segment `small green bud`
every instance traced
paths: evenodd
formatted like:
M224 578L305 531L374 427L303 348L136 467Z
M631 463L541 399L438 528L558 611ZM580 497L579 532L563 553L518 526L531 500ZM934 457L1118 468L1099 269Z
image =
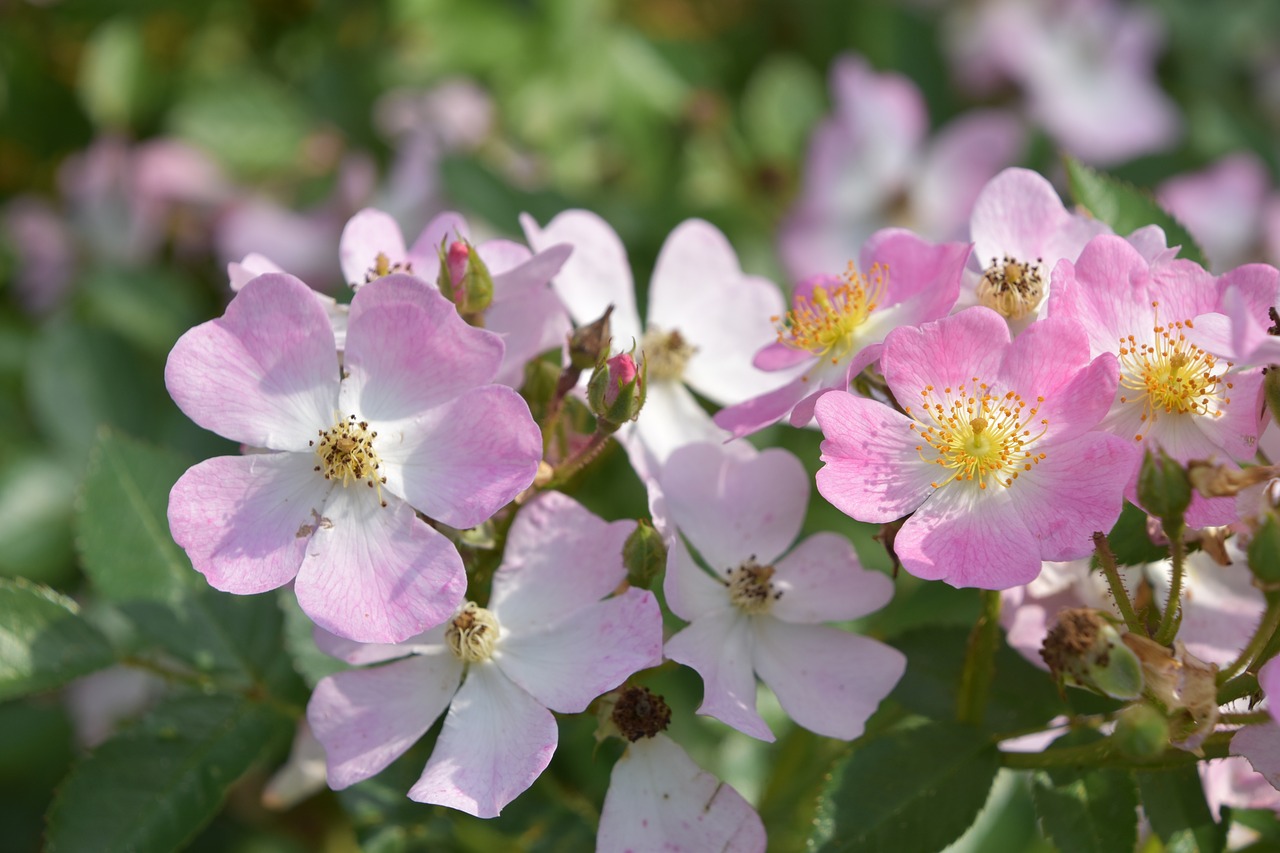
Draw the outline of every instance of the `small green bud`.
M637 418L644 403L646 392L646 373L642 366L638 368L631 353L623 353L597 364L588 384L588 402L592 411L597 416L599 429L611 434L624 424Z
M1262 521L1250 540L1247 551L1248 564L1255 577L1266 587L1273 588L1280 580L1280 525L1275 514L1268 514Z
M1166 534L1172 537L1181 535L1184 514L1191 501L1191 486L1186 470L1162 449L1155 453L1147 449L1138 475L1137 496L1144 509L1161 519Z
M1069 683L1087 688L1119 700L1134 700L1140 697L1144 684L1142 666L1137 656L1126 646L1113 624L1096 611L1084 608L1061 610L1057 622L1045 637L1041 655L1053 674Z
M1154 707L1144 702L1126 707L1118 717L1114 735L1114 741L1119 750L1124 756L1137 760L1147 760L1155 758L1164 753L1170 742L1170 729L1168 719Z
M623 560L627 570L628 581L632 586L644 589L648 589L665 568L667 557L667 549L662 537L648 521L640 519L637 527L627 539L623 547Z
M489 307L493 297L493 281L490 272L475 247L468 242L459 240L447 245L442 242L439 250L440 266L437 283L442 293L457 306L459 314L464 316L480 314Z

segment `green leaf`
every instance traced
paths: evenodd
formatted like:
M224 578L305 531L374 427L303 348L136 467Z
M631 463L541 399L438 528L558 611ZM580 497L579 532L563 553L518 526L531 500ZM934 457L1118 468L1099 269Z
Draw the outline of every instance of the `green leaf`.
M1137 811L1138 799L1136 786L1131 773L1115 769L1057 768L1032 774L1032 791L1037 813L1046 833L1062 853L1106 853L1113 850L1132 850L1136 844L1138 816ZM1100 738L1095 732L1071 733L1056 740L1051 748L1084 743Z
M76 479L59 461L35 449L23 449L0 468L0 575L19 576L56 586L75 580L74 556L71 531L72 507L77 484Z
M1153 544L1147 530L1148 516L1144 511L1126 500L1121 515L1107 537L1118 565L1140 565L1168 558L1168 548Z
M741 112L745 133L755 149L762 157L784 162L797 160L803 152L812 127L822 116L827 106L823 81L811 64L792 56L772 56L764 61L754 72L743 94Z
M198 299L192 282L184 276L171 270L139 270L99 269L90 273L83 282L83 299L87 309L97 321L117 332L143 351L161 358L165 358L180 335L204 319L205 310Z
M1108 174L1097 171L1068 156L1066 164L1071 191L1075 200L1096 218L1112 227L1118 234L1127 235L1139 228L1153 224L1160 226L1165 232L1168 246L1181 246L1180 256L1207 267L1207 262L1203 252L1185 227L1159 205L1151 193Z
M326 676L349 668L347 664L326 654L319 649L314 640L314 624L301 609L292 590L285 588L278 593L277 602L284 618L283 640L284 646L293 662L294 667L309 687L313 687Z
M809 848L824 851L875 851L940 850L968 829L984 805L1000 764L997 749L978 729L956 723L937 723L898 731L864 744L837 768L821 797Z
M114 662L115 656L105 638L79 615L76 603L47 588L22 580L0 579L0 701L59 686L78 677L102 668Z
M144 600L171 601L206 585L169 533L167 510L169 490L190 464L173 453L146 445L110 431L103 431L92 451L77 515L77 545L85 571L99 595L113 602Z
M1173 770L1136 773L1142 807L1153 829L1164 843L1167 853L1219 853L1224 849L1226 841L1226 827L1215 822L1204 795L1203 785L1195 766L1186 766Z
M236 696L183 696L166 701L145 719L106 743L70 772L48 814L47 851L169 851L182 848L219 809L228 789L267 748L281 748L293 733L293 719L268 706Z

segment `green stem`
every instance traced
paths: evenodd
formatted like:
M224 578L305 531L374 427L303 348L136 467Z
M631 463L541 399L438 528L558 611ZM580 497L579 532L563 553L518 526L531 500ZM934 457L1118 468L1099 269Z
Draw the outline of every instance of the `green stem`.
M1269 722L1272 718L1269 711L1261 711L1240 713L1225 713L1220 715L1219 722L1223 724L1232 725L1251 725Z
M1280 626L1280 596L1271 596L1261 623L1249 643L1236 660L1218 674L1217 683L1221 686L1245 670L1262 654Z
M553 477L545 486L544 490L553 489L563 485L598 455L603 449L611 433L597 429L586 445L571 457L560 464L557 468Z
M1258 692L1259 686L1255 676L1245 673L1219 686L1216 699L1219 705L1225 704L1248 695Z
M1106 577L1112 596L1128 629L1145 635L1145 629L1132 604L1117 567L1115 557L1109 546L1109 542L1105 532L1096 532L1094 535L1095 553Z
M1139 770L1165 770L1193 764L1205 758L1218 758L1227 756L1233 730L1211 734L1202 744L1203 756L1177 748L1171 748L1157 758L1143 761L1126 757L1115 750L1110 738L1083 745L1051 749L1038 753L1000 752L1002 765L1012 769L1036 769L1060 767L1100 767Z
M960 722L977 725L982 722L994 673L994 659L999 640L999 618L1001 599L999 591L981 590L983 610L969 636L960 687L957 708L957 718Z
M1177 529L1166 531L1170 540L1172 571L1168 601L1154 638L1156 642L1166 646L1170 645L1177 632L1177 622L1176 617L1179 607L1185 567L1186 550L1182 535L1183 531L1180 525Z

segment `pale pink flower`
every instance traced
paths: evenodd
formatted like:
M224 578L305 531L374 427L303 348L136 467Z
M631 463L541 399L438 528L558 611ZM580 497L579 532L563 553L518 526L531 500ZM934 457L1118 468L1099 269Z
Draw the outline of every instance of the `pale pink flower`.
M509 388L489 384L501 361L503 344L494 334L467 326L438 291L409 276L393 275L359 291L352 303L342 373L330 322L310 287L287 275L266 274L244 286L221 317L191 329L176 344L166 364L166 384L177 405L199 425L241 444L276 452L207 459L188 470L172 489L168 511L171 533L213 587L242 595L276 588L293 580L300 607L324 629L362 641L396 643L446 619L455 611L465 585L461 561L453 543L415 515L415 509L457 529L478 525L531 483L541 456L541 437L524 401Z
M784 710L801 726L823 735L850 740L862 734L864 723L901 677L906 663L902 653L877 641L821 623L858 618L882 607L892 597L893 585L886 575L862 569L847 538L830 532L814 534L790 548L802 526L810 490L809 479L796 456L775 448L746 459L726 452L718 445L694 444L674 451L661 473L669 522L681 533L670 540L664 591L672 612L691 623L667 642L665 655L698 671L704 681L704 699L699 711L757 738L771 742L775 737L756 709L756 674L775 693ZM690 546L699 554L714 576L694 562Z
M1263 234L1264 209L1270 190L1270 177L1265 163L1253 153L1236 153L1220 159L1202 171L1175 176L1159 185L1156 195L1161 205L1185 225L1204 251L1215 270L1227 269L1255 259Z
M923 97L912 81L895 73L876 73L862 57L845 53L834 62L829 73L834 112L813 130L798 200L779 231L779 253L790 278L798 280L842 269L876 229L903 224L930 240L961 239L977 192L990 177L1016 160L1025 134L1018 120L997 110L975 110L956 119L927 141L928 117Z
M544 351L561 346L569 329L568 319L548 281L561 269L571 252L569 245L549 245L535 254L527 248L510 240L494 238L475 247L493 278L493 299L484 313L486 328L502 337L505 345L505 357L495 382L517 388L523 383L524 364ZM440 270L439 252L443 244L469 238L466 221L457 213L445 212L432 219L411 246L407 247L395 219L382 211L366 208L355 215L344 228L339 249L344 278L354 289L389 272L407 272L435 286Z
M886 382L906 414L878 402L842 392L827 394L817 402L817 418L826 438L822 446L823 468L817 473L817 489L837 508L861 522L886 523L911 514L895 537L895 550L906 570L925 579L943 579L952 585L1002 589L1034 580L1044 560L1061 561L1084 557L1092 551L1092 532L1110 529L1121 512L1123 489L1134 469L1134 451L1125 441L1095 430L1114 397L1118 368L1113 355L1091 359L1085 330L1075 321L1046 320L1035 323L1012 341L1005 320L990 309L975 307L935 322L895 330L886 340L880 365Z
M905 229L885 229L871 236L862 250L857 268L851 263L843 276L832 275L810 278L795 286L791 307L774 332L775 341L755 354L754 365L766 370L804 370L799 376L776 390L719 411L714 422L737 437L750 434L789 416L791 426L802 427L812 420L815 402L829 390L847 390L858 373L879 359L885 338L893 329L942 317L954 306L970 247L962 243L931 244Z
M73 235L67 223L49 203L35 196L18 196L7 202L0 210L0 237L17 259L12 279L15 293L23 306L30 312L41 314L51 310L61 303L71 286L76 261Z
M595 322L611 304L612 351L627 351L637 344L646 357L648 385L645 404L633 431L649 459L631 458L647 469L661 464L677 446L696 441L719 441L729 437L713 424L691 391L723 406L739 402L781 384L778 377L752 367L751 355L775 335L771 318L782 312L783 300L776 286L765 278L743 274L732 245L716 227L702 220L686 220L670 233L661 249L648 290L648 321L642 325L636 305L634 284L625 249L614 230L596 214L581 209L560 213L542 229L527 214L521 220L530 244L535 249L566 241L575 252L552 282L576 324ZM632 430L623 430L619 437L628 442Z
M226 265L231 290L237 294L250 280L267 273L286 273L286 271L270 259L258 253L251 253L238 262L231 262ZM340 303L333 297L312 289L313 296L329 318L333 330L337 351L342 352L345 348L349 308L348 304Z
M1122 238L1103 234L1086 245L1077 262L1063 261L1054 269L1048 316L1074 319L1083 323L1093 355L1110 353L1119 357L1121 386L1101 427L1138 448L1161 447L1178 462L1216 458L1227 463L1253 458L1260 425L1261 377L1257 372L1226 375L1228 365L1192 342L1188 328L1206 322L1202 315L1223 311L1215 278L1188 259L1151 264ZM1206 499L1196 494L1186 514L1187 525L1198 527L1226 524L1236 519L1231 498ZM1126 496L1136 504L1137 456Z
M1280 337L1269 332L1280 323L1270 317L1270 312L1280 307L1280 271L1270 265L1249 264L1230 271L1217 279L1220 298L1219 311L1197 316L1187 334L1188 339L1208 352L1228 360L1232 371L1280 363Z
M597 853L628 853L651 850L672 853L701 853L712 850L727 853L762 853L766 848L765 828L758 814L735 789L699 768L679 745L662 733L632 742L613 768L601 814L597 842Z
M1112 230L1097 219L1068 212L1051 184L1040 173L1014 167L1001 172L982 188L973 206L969 232L975 248L967 268L957 310L981 303L1007 318L1015 332L1022 329L1036 318L1049 290L1050 274L1060 259L1075 260L1092 237Z
M1237 753L1225 758L1198 762L1197 766L1210 810L1220 820L1227 819L1222 810L1224 806L1233 809L1269 809L1280 813L1280 792L1260 773L1253 769L1248 760ZM1227 850L1244 850L1257 838L1257 833L1237 821L1231 821ZM1246 746L1251 737L1246 735L1242 740L1241 746ZM1274 734L1280 737L1280 730L1275 730ZM1233 739L1233 752L1237 748Z
M329 786L339 790L376 774L404 752L448 709L441 733L420 779L408 793L411 800L448 806L481 817L491 817L532 784L549 763L557 744L557 725L551 713L580 713L600 694L619 685L634 672L661 662L662 617L653 593L632 588L607 598L626 578L621 551L634 523L603 521L563 494L550 491L522 510L511 528L502 565L494 576L491 599L484 609L469 602L451 621L399 646L362 646L319 635L322 648L350 663L381 665L334 674L320 681L308 705L308 721L327 753Z

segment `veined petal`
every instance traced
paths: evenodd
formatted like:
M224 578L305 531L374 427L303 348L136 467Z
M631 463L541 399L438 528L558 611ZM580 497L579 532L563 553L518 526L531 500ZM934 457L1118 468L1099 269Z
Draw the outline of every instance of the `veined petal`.
M395 644L360 643L337 635L316 626L312 630L313 640L321 652L354 666L380 663L410 656L415 654L430 655L446 648L445 639L446 624L439 625L401 643Z
M975 481L949 483L937 489L904 524L895 538L895 550L905 569L918 577L931 580L942 579L953 586L1003 589L1032 581L1041 569L1040 543L1027 527L1014 501L1013 490L999 487L980 491Z
M706 412L683 383L675 380L651 381L646 391L645 403L635 424L635 435L658 464L664 463L675 449L692 443L707 442L720 443L728 437Z
M668 544L668 556L664 582L664 594L671 611L686 621L692 621L709 613L720 611L731 612L733 606L729 599L725 585L712 577L694 561L682 537L677 534Z
M373 424L379 433L376 446L385 468L386 490L401 496L426 515L462 530L481 523L532 483L542 452L541 435L524 400L508 386L489 385L471 389L456 398L407 421Z
M754 667L763 682L773 690L783 708L798 724L819 734L849 740L861 736L866 721L901 678L906 666L906 658L901 652L875 640L828 626L814 625L796 625L765 617L753 621L756 638L752 658Z
M520 510L508 534L502 564L494 576L489 607L499 619L503 632L527 633L539 631L594 605L617 588L627 576L621 553L627 539L636 526L634 521L606 522L562 492L546 492Z
M331 426L338 398L338 362L333 330L325 312L310 288L294 277L281 274L266 274L253 279L234 297L223 316L191 328L176 343L165 366L165 386L181 410L197 424L239 443L276 450L306 451L317 430Z
M442 805L484 818L496 817L507 804L529 787L549 764L558 742L557 726L550 712L508 679L495 666L482 664L470 666L466 679L450 707L434 750L420 778L407 795L414 801Z
M734 609L704 615L668 640L665 649L666 657L693 668L704 680L704 697L697 713L712 716L748 735L769 742L776 739L756 710L756 683L752 664L755 635L751 627L751 618Z
M916 509L933 491L931 483L938 478L937 467L923 460L916 448L920 440L910 428L912 421L886 405L844 392L830 392L818 401L815 412L825 438L821 446L823 466L816 475L818 492L838 509L857 520L878 523L893 521Z
M812 386L802 379L797 378L779 388L756 397L720 410L713 418L714 423L737 438L749 435L777 422L787 415L798 402L811 393Z
M169 498L168 517L172 537L187 553L193 565L215 588L238 594L253 594L283 586L296 575L331 486L313 470L315 456L303 453L274 453L210 458L190 468L174 485Z
M883 573L863 569L847 537L829 532L821 532L804 539L789 553L775 563L776 573L770 581L782 594L771 606L770 615L782 621L793 623L816 623L857 618L880 609L893 597L893 582Z
M1246 757L1254 770L1263 775L1272 786L1280 789L1280 726L1275 723L1268 724L1247 726L1236 732L1231 741L1231 754Z
M666 853L701 853L714 850L723 853L764 853L766 842L764 826L758 815L736 790L700 769L674 741L662 733L632 743L614 766L601 814L596 853L632 853L645 850L660 850Z
M923 390L931 386L940 390L949 387L972 386L974 376L986 381L997 376L1002 356L1011 341L1007 322L998 313L983 307L974 307L945 318L918 326L902 326L887 334L881 360L881 370L894 395L906 406L914 405Z
M495 334L466 325L452 305L434 288L413 277L395 273L362 287L353 299L349 319L340 405L343 414L355 413L369 421L387 422L411 417L455 399L473 387L490 383L502 360L503 344Z
M619 595L574 612L555 624L534 632L504 637L492 660L505 675L549 709L562 713L580 713L601 694L618 686L636 671L661 664L663 643L662 616L653 593L632 588Z
M442 648L441 653L433 656L414 656L370 669L346 671L327 676L318 683L307 707L307 718L314 734L326 751L329 787L340 790L375 775L406 751L422 736L448 705L456 690L462 673L461 662Z
M738 566L753 555L762 565L774 561L794 540L802 525L809 494L808 477L798 459L786 450L768 449L749 459L728 454L716 444L689 445L673 453L662 471L661 482L669 516L713 570L721 571Z
M322 511L322 518L312 536L295 587L300 606L317 625L343 637L367 643L399 643L445 621L453 615L462 599L466 582L461 559L451 541L416 517L411 506L384 492L387 507L380 506L376 492L358 485L334 489Z
M378 254L384 255L391 264L401 263L407 258L403 236L394 218L385 212L371 208L365 208L353 216L345 225L339 243L339 257L344 279L347 283L357 288L364 284L368 273L376 267Z

